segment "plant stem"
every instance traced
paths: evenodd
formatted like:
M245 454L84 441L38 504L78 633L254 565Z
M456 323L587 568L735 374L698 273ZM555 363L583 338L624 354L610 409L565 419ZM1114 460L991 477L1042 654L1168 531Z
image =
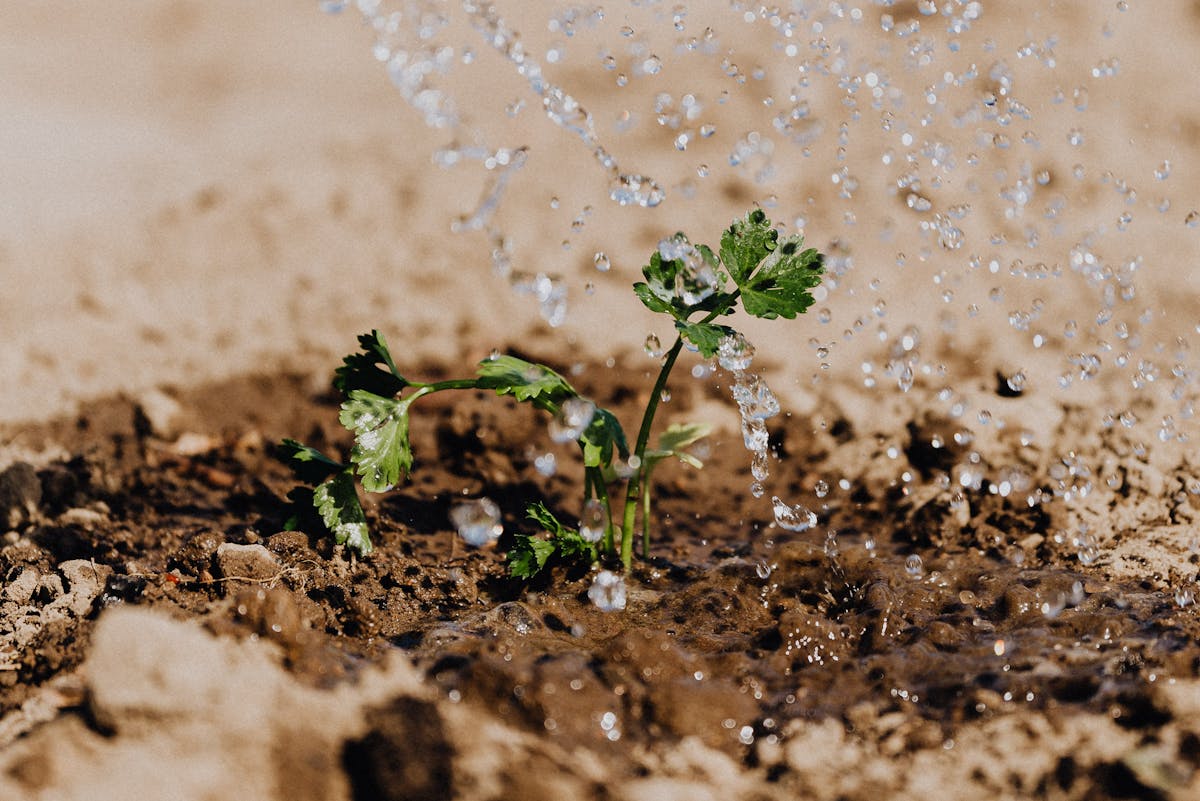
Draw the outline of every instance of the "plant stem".
M652 485L650 481L650 475L648 471L643 478L642 495L642 504L643 508L642 513L643 520L642 555L643 559L648 559L650 554L650 535L651 503Z
M645 495L643 515L643 552L646 557L649 553L650 527L650 510L648 481L649 473L644 456L656 412L670 373L681 351L683 343L682 335L678 337L666 357L653 389L643 416L634 451L640 462L628 486L623 518L621 559L626 570L630 568L632 560L633 528L639 498ZM701 324L709 323L733 307L740 295L740 289L731 293L725 305L711 311L701 320Z
M411 385L427 391L421 394L445 390L458 389L478 389L478 378L472 378L468 379L453 379L424 384L415 383Z
M629 569L632 561L633 529L636 513L637 503L641 495L646 474L644 454L660 399L670 373L681 351L683 343L682 337L677 336L676 340L666 357L650 396L641 424L635 446L634 453L639 462L635 474L631 477L627 492L623 520L621 557L625 569ZM642 524L648 528L648 518Z

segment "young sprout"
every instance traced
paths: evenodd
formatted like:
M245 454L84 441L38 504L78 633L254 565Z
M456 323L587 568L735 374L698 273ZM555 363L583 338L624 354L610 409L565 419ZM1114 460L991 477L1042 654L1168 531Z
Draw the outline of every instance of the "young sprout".
M583 496L578 529L565 526L539 501L527 506L527 514L550 538L516 533L506 555L511 576L528 579L554 562L591 565L603 554L618 555L626 569L631 566L637 517L641 512L642 553L649 556L652 510L651 475L658 464L671 456L699 469L703 463L685 450L710 432L708 424L671 425L661 434L657 448L647 449L656 413L671 373L686 342L706 358L720 357L724 364L731 353L743 351L744 336L720 321L740 308L754 317L793 319L814 303L811 293L823 271L823 257L815 249L803 249L801 236L781 237L762 211L755 209L736 221L721 236L719 251L692 243L682 232L662 242L642 271L645 280L634 284L634 292L649 310L671 316L677 337L666 354L643 414L632 452L616 415L581 395L560 374L543 365L504 355L480 361L474 377L427 383L411 381L399 373L381 331L359 336L360 352L347 356L335 373L334 386L345 395L338 420L355 436L347 464L291 439L282 441L279 452L306 486L289 493L298 513L287 524L294 529L314 514L335 539L364 556L372 550L367 523L354 486L356 475L366 492L387 492L409 473L414 462L408 436L410 406L422 396L449 390L491 390L535 406L549 415L551 439L579 444L584 467ZM610 488L626 485L620 525L614 523Z

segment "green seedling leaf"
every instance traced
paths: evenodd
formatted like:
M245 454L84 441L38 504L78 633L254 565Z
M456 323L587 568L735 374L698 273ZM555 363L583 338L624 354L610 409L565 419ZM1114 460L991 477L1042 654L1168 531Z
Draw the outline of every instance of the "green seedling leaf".
M569 530L550 512L543 502L540 501L529 505L526 509L527 517L537 523L553 537L559 537Z
M606 409L597 407L591 422L580 438L583 448L584 463L586 467L606 467L612 463L614 451L623 459L628 457L628 445L623 429L615 415Z
M538 524L551 535L551 540L544 540L535 536L518 534L514 546L508 553L509 574L519 578L530 578L542 570L552 557L562 562L590 564L597 560L596 544L586 541L577 531L562 524L540 501L527 507L527 516Z
M350 470L345 470L319 485L313 492L313 503L325 525L333 535L336 543L345 544L364 557L374 549L369 537L366 518L356 493L353 474Z
M712 425L705 423L690 423L688 424L672 424L660 435L658 448L646 452L645 458L652 467L664 458L674 457L697 469L703 468L703 462L694 455L684 450L712 432Z
M742 304L748 314L765 319L780 317L791 319L807 310L815 302L810 290L818 285L823 271L823 257L814 249L801 250L803 237L796 235L784 240L764 259L758 269L743 283L739 283L742 293Z
M569 529L562 535L554 538L553 542L559 559L569 564L581 564L590 565L597 560L596 544L586 541L576 530Z
M277 457L288 465L299 480L307 484L316 485L326 480L330 475L344 470L347 466L326 456L316 449L305 445L293 439L284 439L277 446Z
M363 390L385 397L394 396L410 384L397 370L382 332L374 330L369 334L362 334L358 338L362 352L343 357L343 366L336 370L333 385L341 391L347 394L355 390Z
M743 287L750 276L768 254L775 249L778 233L772 226L770 221L761 209L754 209L746 214L744 218L736 221L723 233L720 248L721 261L739 287Z
M506 557L509 573L514 577L522 579L529 579L541 572L555 551L555 545L551 542L532 535L517 534L512 547L507 553Z
M408 407L418 394L414 393L404 400L386 398L364 390L354 390L341 406L340 423L355 433L355 442L350 455L361 476L364 489L370 492L384 492L390 489L410 470L413 460L408 434Z
M529 362L513 356L502 355L481 361L477 370L478 379L475 385L482 389L494 389L498 395L512 394L518 401L533 400L539 407L552 411L563 401L578 394L570 384L559 374L546 366Z
M716 355L722 339L735 333L732 327L710 323L694 323L677 320L675 326L682 337L696 347L705 358L710 358Z
M681 295L690 292L697 295L703 294L701 283L695 278L693 270L682 259L664 260L660 252L655 251L642 271L646 281L633 284L635 293L646 307L654 312L671 314L676 320L684 320L693 313L718 310L721 314L731 312L735 297L729 293L713 291L697 303L687 303ZM702 244L694 247L699 259L712 268L720 283L725 280L723 273L719 272L720 263L711 249Z

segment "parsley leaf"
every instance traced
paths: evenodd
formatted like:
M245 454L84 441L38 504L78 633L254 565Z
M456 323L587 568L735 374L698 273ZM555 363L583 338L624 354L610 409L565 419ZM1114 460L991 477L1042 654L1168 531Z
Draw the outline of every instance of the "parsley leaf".
M734 333L734 329L727 326L710 323L693 323L677 319L675 326L682 337L696 347L705 358L710 358L717 354L721 340Z
M720 248L721 260L738 286L742 288L755 269L770 252L775 249L778 233L771 225L770 221L761 209L754 209L746 214L744 218L736 221L723 233Z
M378 330L374 330L369 334L362 334L358 338L362 352L343 357L343 366L336 369L333 384L336 389L348 394L355 390L364 390L380 396L394 396L410 383L398 371L392 358L383 334Z
M608 466L612 462L614 448L622 459L628 458L628 445L623 429L615 415L606 409L597 407L591 422L580 437L583 447L583 459L586 467Z
M658 449L648 450L645 455L647 463L652 467L662 460L673 456L687 464L698 469L703 468L703 462L694 455L683 450L711 433L712 425L705 423L691 423L689 424L671 424L660 436Z
M333 535L336 543L344 543L364 557L374 549L369 537L366 518L357 496L352 471L344 470L315 488L313 495L313 503L326 526Z
M347 466L330 458L316 449L305 445L293 439L284 439L277 446L278 458L287 463L299 480L314 485L324 482L330 475L344 470Z
M568 563L592 564L597 557L595 544L587 541L574 529L564 526L546 507L541 501L527 506L527 517L536 522L552 536L548 541L532 535L518 534L507 556L510 574L519 578L528 579L540 572L552 558Z
M518 401L532 400L541 408L552 411L563 401L578 394L560 374L543 365L531 363L513 356L503 355L483 360L478 366L476 386L482 389L494 389L498 395L512 394Z
M536 522L544 529L553 536L560 536L565 532L569 530L550 512L543 502L540 501L529 505L526 509L527 518Z
M764 259L759 267L745 283L740 283L743 306L748 314L765 319L780 317L791 319L808 309L815 302L810 290L819 284L823 268L823 257L814 249L800 250L804 238L797 235L784 240Z
M635 293L647 308L657 313L667 313L682 321L695 312L719 310L723 313L731 311L734 298L731 293L716 291L713 284L703 284L696 274L694 265L690 265L682 259L664 260L659 251L655 251L642 271L646 281L633 284ZM694 252L702 263L712 270L718 286L725 279L718 271L719 262L712 250L704 245L695 245ZM689 294L706 296L696 303L687 303L683 297Z
M341 424L355 433L355 442L350 455L351 461L357 466L364 488L370 492L385 492L393 486L410 470L413 460L408 434L408 406L421 394L415 393L404 399L386 398L364 390L352 390L341 408L339 417Z
M532 535L516 534L512 548L508 550L506 557L509 573L516 578L527 579L534 577L543 569L555 550L555 545L551 542Z

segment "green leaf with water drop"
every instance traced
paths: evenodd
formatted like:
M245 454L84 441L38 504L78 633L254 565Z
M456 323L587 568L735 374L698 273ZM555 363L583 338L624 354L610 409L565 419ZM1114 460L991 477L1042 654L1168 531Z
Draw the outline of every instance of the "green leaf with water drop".
M741 220L735 220L722 236L720 248L720 259L737 285L742 288L750 276L768 254L775 249L778 233L761 209L754 209L746 214Z
M370 492L384 492L389 490L410 470L413 460L408 434L409 422L408 407L419 394L415 393L403 400L383 397L364 390L354 390L342 405L339 417L341 424L355 433L355 440L350 456L361 477L364 488Z
M624 431L615 415L606 409L597 407L591 422L580 437L583 448L584 465L588 467L604 467L610 465L615 451L623 459L628 457L628 446Z
M747 313L765 319L781 317L791 319L807 310L814 302L811 290L819 284L824 270L822 255L814 249L802 249L803 237L795 235L778 243L776 248L765 257L757 269L744 281L739 283L743 306Z
M335 542L346 545L364 556L374 550L369 535L366 518L356 493L353 475L350 470L345 470L319 485L313 492L313 503L325 525L334 536Z
M518 401L533 401L541 408L552 411L565 400L579 395L570 384L558 373L544 365L532 363L513 356L502 355L479 362L476 386L482 389L494 389L498 395L512 394Z
M717 311L722 314L731 311L734 299L733 295L719 290L726 277L719 271L719 261L711 249L704 245L694 245L694 250L700 261L712 269L715 283L703 283L683 259L664 260L659 250L654 251L642 271L646 280L633 285L634 291L645 306L653 312L670 314L677 320L684 320L693 313ZM695 303L687 303L680 294L704 295L706 289L709 293L701 300ZM687 239L681 234L677 234L676 238Z
M506 557L509 574L516 578L527 579L534 577L543 569L555 551L554 543L532 535L516 534L513 545L507 552Z
M685 321L676 321L675 326L683 339L695 346L705 358L710 358L717 354L721 340L735 333L731 327L712 323L693 323Z
M384 336L378 329L358 337L362 351L344 357L342 366L336 369L333 385L339 390L347 394L355 390L364 390L382 396L394 396L410 383L397 371Z

